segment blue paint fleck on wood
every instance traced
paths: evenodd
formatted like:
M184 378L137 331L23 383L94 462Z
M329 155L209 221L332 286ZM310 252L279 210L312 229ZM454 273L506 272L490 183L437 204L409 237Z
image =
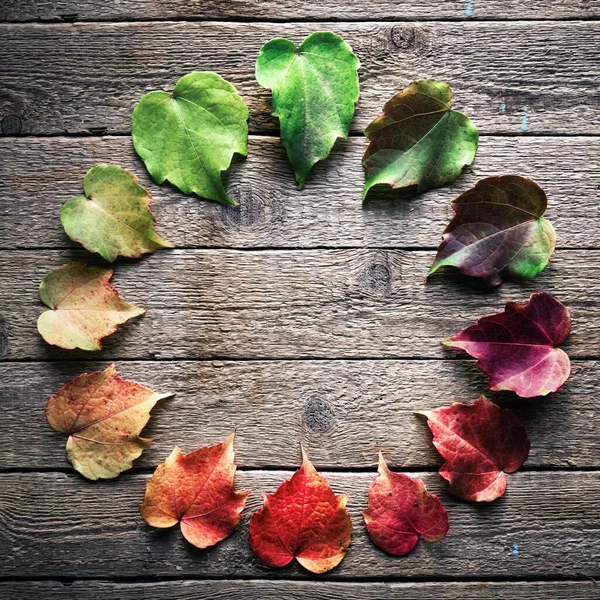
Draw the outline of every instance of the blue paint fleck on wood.
M467 1L466 12L466 16L468 17L472 17L473 15L473 2L469 1Z
M528 131L528 126L529 120L528 109L526 106L523 111L523 114L521 120L521 131L526 132Z
M513 556L518 557L519 555L519 548L517 543L514 543L512 552Z

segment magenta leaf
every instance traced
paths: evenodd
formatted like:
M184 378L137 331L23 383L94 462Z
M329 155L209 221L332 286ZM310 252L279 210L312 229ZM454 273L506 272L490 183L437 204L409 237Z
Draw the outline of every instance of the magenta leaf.
M570 315L565 306L547 292L534 293L526 304L508 302L503 312L479 319L477 323L450 337L443 344L461 350L478 359L477 365L489 376L490 389L494 391L512 390L522 397L544 396L559 389L570 375L570 360L565 352L557 347L565 341L570 332Z

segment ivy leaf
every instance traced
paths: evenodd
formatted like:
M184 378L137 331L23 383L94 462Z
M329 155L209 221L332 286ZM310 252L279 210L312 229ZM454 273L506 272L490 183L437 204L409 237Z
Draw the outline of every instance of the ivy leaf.
M360 63L349 45L340 37L330 32L314 32L305 39L298 49L292 41L282 38L273 39L262 47L256 65L256 79L260 85L273 91L272 106L274 115L279 117L282 141L294 170L299 190L304 184L305 180L315 163L328 156L337 138L348 136L350 124L354 113L354 105L359 96L358 68Z
M364 200L373 186L386 185L397 189L414 187L418 193L452 182L458 178L464 166L472 163L477 148L479 135L477 129L465 115L451 109L452 92L447 84L431 79L412 82L407 88L390 99L384 106L384 113L373 121L365 131L370 143L363 157L363 165L365 172Z
M63 205L61 212L61 221L68 236L83 245L88 251L99 253L105 260L112 262L119 256L137 258L147 253L173 246L161 238L154 230L155 219L148 207L151 201L151 195L140 186L136 177L128 171L116 165L98 165L88 171L83 181L84 195L71 198Z
M167 180L186 194L194 194L228 205L238 205L227 194L221 180L221 172L229 167L234 153L247 156L248 120L248 109L232 85L215 73L207 72L193 72L181 78L171 93L154 91L144 95L133 111L132 120L132 132L134 148L143 160L150 174L159 185Z
M503 495L506 489L507 481L506 474L516 471L527 459L530 448L530 442L525 430L512 411L501 408L482 395L473 405L455 403L448 407L418 413L427 417L429 427L434 435L433 443L445 461L439 471L441 476L449 481L451 493L466 500L481 502L490 502Z
M41 314L37 324L39 332L47 343L66 349L101 350L101 339L115 332L118 325L136 316L143 314L145 310L123 301L116 290L109 282L113 274L113 270L96 267L90 267L81 263L68 263L50 272L41 282L39 292L41 300L52 309Z
M49 399L46 411L47 420L54 429L69 435L66 447L67 457L75 469L85 477L92 480L113 478L132 467L132 461L138 458L144 449L152 440L139 437L140 433L149 420L151 410L159 400L169 397L174 394L158 394L134 381L126 381L117 376L116 366L112 364L105 370L81 375L68 383Z
M337 566L344 557L350 542L352 527L350 517L346 509L347 495L336 496L325 478L319 475L302 449L303 460L301 468L295 472L291 479L282 483L275 493L265 496L263 508L254 513L250 521L250 545L255 554L266 564L271 567L284 567L296 558L301 565L313 573L323 573Z
M505 275L530 279L545 268L555 248L556 236L552 225L542 217L547 207L547 200L544 192L533 180L520 176L506 175L499 177L489 177L478 182L475 187L462 194L452 202L455 215L446 229L435 260L428 275L445 266L456 267L465 274L482 278L491 286L499 285Z
M428 542L440 541L445 537L449 529L447 513L437 496L428 493L422 480L413 478L404 474L391 472L388 468L381 452L379 458L378 476L374 479L369 489L369 499L368 510L363 512L366 528L373 543L383 551L396 556L406 555L414 549L420 536Z
M489 377L490 389L494 391L512 390L522 397L544 396L559 389L570 375L570 360L565 352L557 347L565 341L570 332L570 315L565 306L548 293L540 292L532 295L526 305L508 301L503 312L481 318L478 322L444 341L446 345L463 351L478 359L477 364Z
M205 446L184 456L176 446L165 462L158 466L151 480L147 485L145 497L140 509L141 515L149 525L159 528L169 528L179 523L184 538L193 545L199 548L207 548L228 537L239 522L249 492L239 492L234 489L235 470L233 445L234 433L225 442L210 446Z

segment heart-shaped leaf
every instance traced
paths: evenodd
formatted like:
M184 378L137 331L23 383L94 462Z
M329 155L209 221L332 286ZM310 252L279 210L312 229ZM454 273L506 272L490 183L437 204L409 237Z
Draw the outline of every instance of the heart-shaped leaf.
M349 128L354 112L354 104L359 98L358 66L359 61L348 44L340 37L330 32L314 32L305 39L298 49L290 40L279 38L273 39L262 47L256 65L256 78L259 84L273 91L272 106L274 115L280 118L281 138L295 172L298 187L302 188L305 180L315 163L327 157L338 137L348 137Z
M365 175L364 200L373 186L385 185L395 188L415 188L418 193L452 182L457 179L465 165L471 164L477 148L479 133L467 116L451 109L452 92L447 84L431 79L412 82L407 88L390 99L384 106L384 113L373 121L365 131L370 143L363 157Z
M117 291L109 282L113 274L113 270L96 267L90 267L81 263L68 263L50 272L41 282L39 292L41 300L52 309L41 314L37 322L39 332L47 343L67 349L97 350L101 349L101 339L115 332L118 325L136 316L143 314L145 310L121 300Z
M475 187L462 194L451 203L456 214L446 229L434 263L430 271L430 275L441 267L449 266L456 267L465 274L482 278L491 286L500 284L504 275L526 278L531 278L545 268L555 248L556 237L552 225L543 217L547 204L545 192L532 180L515 174L498 177L489 177L478 182Z
M221 172L229 167L234 153L247 156L248 120L248 109L232 85L215 73L207 72L193 72L181 78L171 93L156 91L146 94L135 107L132 117L132 132L134 148L143 160L151 176L159 184L168 181L187 194L194 193L202 197L230 205L238 204L227 195L221 179Z
M414 549L420 537L429 542L440 541L445 537L449 529L447 513L437 496L428 493L422 480L413 478L404 474L391 472L388 468L380 452L378 474L369 488L369 499L368 510L363 512L366 528L373 543L382 550L390 554L398 556L406 555Z
M445 461L439 472L442 477L449 481L451 493L466 500L481 502L491 502L505 493L507 481L506 474L516 471L525 461L529 455L530 444L526 431L513 413L507 409L502 409L482 395L473 405L455 403L448 407L419 413L427 417L429 427L434 435L433 443Z
M158 466L151 480L147 485L145 497L140 509L141 515L149 525L159 528L170 528L179 522L182 534L187 541L199 548L207 548L228 537L239 522L249 492L237 492L234 487L235 470L233 444L233 433L225 442L210 446L205 446L184 456L176 446L165 462Z
M47 420L54 429L69 435L66 447L67 457L75 469L85 477L92 480L113 478L132 467L132 461L138 458L151 440L139 437L150 416L150 411L159 400L172 396L172 394L158 394L134 381L126 381L117 376L115 364L102 371L82 374L67 384L56 394L49 399L46 411Z
M272 567L284 567L296 558L301 565L313 573L323 573L337 566L344 557L351 538L352 524L346 509L347 496L343 495L336 496L325 478L318 474L303 450L303 460L301 468L295 472L291 479L283 483L274 494L266 495L264 501L264 507L252 515L250 522L250 545L255 554L266 564Z
M478 322L444 341L446 345L463 351L478 359L477 365L489 376L490 389L494 391L512 390L522 397L542 396L557 390L564 384L570 373L570 361L566 353L557 347L565 341L570 332L570 316L565 306L545 291L532 295L526 305L508 301L503 312L481 318Z
M128 171L116 165L98 165L88 171L83 181L84 195L70 198L63 206L61 212L61 221L68 236L81 244L89 251L99 253L105 260L112 262L119 256L135 258L172 245L162 239L155 231L155 219L148 207L151 201L150 194L140 186L136 177Z

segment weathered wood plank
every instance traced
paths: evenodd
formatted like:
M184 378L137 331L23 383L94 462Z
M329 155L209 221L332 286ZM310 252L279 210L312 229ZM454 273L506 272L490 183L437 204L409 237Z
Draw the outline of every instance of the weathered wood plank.
M214 70L233 82L250 107L252 131L276 130L276 122L270 115L270 92L259 87L254 78L254 64L260 46L273 37L285 36L299 42L314 29L332 29L346 38L361 59L361 93L353 128L360 132L381 110L383 102L414 79L433 76L449 83L455 91L457 107L466 111L483 133L521 134L523 127L533 133L600 134L600 107L596 77L600 48L598 41L600 22L582 22L480 22L458 23L306 23L268 24L203 22L95 24L0 25L0 47L4 48L0 80L0 117L14 115L23 121L23 133L34 134L108 132L129 132L131 111L144 92L154 89L171 89L180 76L194 70Z
M16 600L29 600L36 598L51 600L145 600L152 598L168 598L172 600L399 600L481 600L546 600L550 599L589 600L598 598L598 584L592 581L514 582L430 582L409 583L345 582L238 580L197 580L137 583L93 581L78 581L65 585L57 581L37 582L16 582L0 583L0 596Z
M244 576L302 577L307 574L296 564L277 571L261 566L249 550L245 521L230 538L210 550L198 552L185 542L176 527L168 531L152 529L145 525L138 512L147 476L125 475L111 482L94 483L60 473L1 474L0 523L0 572L3 576L74 577ZM367 490L373 473L325 473L335 491L347 493L354 527L352 544L345 560L329 575L340 578L409 575L417 577L531 577L536 576L577 577L598 575L600 552L600 472L522 472L511 475L506 496L487 506L474 505L450 498L440 477L433 473L420 474L430 490L440 495L448 511L451 529L444 542L432 544L419 543L414 553L401 559L386 555L371 545L361 520L361 511L366 505ZM237 474L238 489L252 489L246 515L260 507L263 493L274 491L291 472L247 471Z
M124 362L117 365L121 376L143 382L157 390L176 392L176 396L156 407L145 433L155 440L135 463L135 467L152 467L164 460L175 444L190 450L203 444L216 443L236 429L236 461L241 467L295 467L301 443L307 449L314 463L321 468L375 468L378 450L382 449L390 465L402 468L437 467L441 462L423 418L416 416L415 411L446 405L453 401L472 401L487 388L484 377L471 361L381 361L374 361ZM526 427L533 444L526 466L600 467L600 451L598 401L600 394L600 363L593 361L574 362L571 380L557 393L538 401L516 401L506 394L490 396L513 409ZM65 468L64 435L52 431L45 419L44 409L47 398L76 375L107 367L107 363L67 363L0 364L2 387L2 410L0 414L0 467L15 469Z
M365 246L436 247L441 239L441 233L451 218L450 200L486 176L504 173L518 173L531 176L546 190L549 202L547 215L557 230L559 247L599 247L598 183L600 179L600 144L586 137L561 138L553 137L485 137L481 139L476 161L455 184L408 200L382 197L360 206L363 177L360 161L367 142L357 137L338 145L329 160L316 166L312 180L301 192L296 190L293 174L278 138L251 137L249 159L235 164L228 179L228 188L241 207L234 209L183 195L170 186L155 186L134 151L129 138L29 138L0 140L0 248L77 247L65 234L58 219L60 208L68 197L81 193L82 178L87 170L98 163L114 162L132 170L152 192L161 233L176 246L257 247L348 247ZM568 157L568 175L565 174L565 157Z
M435 251L356 250L252 251L220 250L176 250L159 252L141 261L120 264L114 282L125 298L148 308L148 314L120 327L120 331L108 338L102 353L67 352L45 344L36 329L36 321L43 308L38 296L38 283L56 265L90 256L76 251L0 251L0 304L3 308L4 359L78 358L279 358L444 358L453 355L439 342L484 315L499 311L507 300L525 301L534 290L548 290L571 309L573 316L572 334L564 347L572 357L598 357L600 333L599 272L600 251L561 250L556 253L548 267L533 280L522 283L506 283L493 290L483 289L476 284L441 274L423 282Z
M514 0L488 0L482 3L475 2L469 7L466 2L453 0L421 2L414 0L395 2L391 0L372 0L368 4L338 0L309 0L299 3L289 0L206 0L202 2L190 2L186 0L162 0L158 4L149 0L4 0L0 10L0 21L28 21L32 20L49 21L97 20L102 21L118 20L217 19L240 19L273 21L330 19L335 21L383 19L387 20L498 19L582 19L600 17L600 8L597 3L586 0L576 0L567 4L561 0L532 0L524 4Z

